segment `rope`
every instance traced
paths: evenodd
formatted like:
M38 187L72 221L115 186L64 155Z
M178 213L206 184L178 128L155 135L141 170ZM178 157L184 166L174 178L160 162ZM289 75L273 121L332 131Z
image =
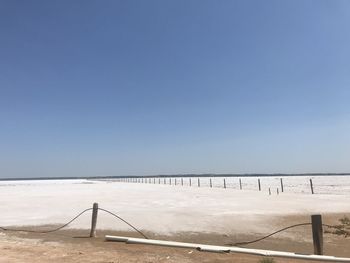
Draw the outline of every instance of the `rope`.
M60 230L66 227L81 216L82 215L88 211L92 210L94 208L89 208L84 210L77 215L72 219L63 225L57 228L49 230L43 231L38 230L18 229L14 229L3 227L0 226L0 230L6 231L21 232L36 233L45 234L55 232ZM246 245L258 242L268 238L276 234L291 228L308 225L311 225L311 223L299 223L301 224L297 224L286 227L267 235L258 239L250 241L240 242L235 243L231 244L226 244L224 245L233 246ZM148 239L148 238L145 234L130 223L125 220L116 214L108 210L102 208L98 208L98 210L100 210L109 214L115 217L129 226L146 239ZM323 225L323 226L331 228L335 228L335 226L324 224Z
M240 242L235 243L231 244L226 244L224 245L233 246L246 245L258 242L270 237L276 234L291 228L302 226L310 225L313 223L299 223L301 224L297 224L286 227L272 233L258 239L250 241ZM333 228L335 227L330 225L324 224L322 224L323 226L331 228Z
M44 234L55 232L60 230L66 227L81 216L82 215L88 211L92 210L94 208L90 208L86 209L81 212L72 219L63 225L57 228L49 230L44 231L38 230L21 229L17 229L2 227L0 225L0 230L4 231L19 232L35 233ZM119 216L107 210L102 208L97 208L100 210L112 215L128 225L145 238L148 239L148 237L138 229L134 226Z
M51 230L43 231L34 230L18 229L14 229L2 227L0 227L0 229L4 231L19 232L37 233L39 233L43 234L55 232L64 228L70 224L78 218L87 211L92 210L92 208L88 208L81 212L76 216L68 222L65 224L57 228Z
M117 218L125 223L132 228L146 239L148 239L148 237L143 233L135 227L119 216L109 211L102 208L99 208L99 210L103 211Z

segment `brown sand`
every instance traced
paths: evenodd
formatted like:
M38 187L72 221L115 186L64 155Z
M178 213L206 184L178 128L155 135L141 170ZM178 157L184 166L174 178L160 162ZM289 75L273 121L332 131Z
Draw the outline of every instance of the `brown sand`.
M98 231L98 238L89 239L87 230L73 230L69 229L49 234L30 234L22 232L0 232L0 262L16 262L37 263L48 262L52 263L61 262L102 262L106 263L133 262L218 262L258 262L261 257L238 254L228 254L199 252L195 250L142 245L134 245L112 242L105 242L103 238L105 234L113 235L138 236L132 232ZM260 242L245 246L246 247L295 252L310 254L313 250L310 226L292 229ZM261 236L260 234L228 235L205 233L181 233L171 236L156 235L152 233L146 233L152 238L157 239L223 245L240 241L252 240ZM337 256L350 257L350 239L330 234L324 234L325 254ZM276 229L296 223L310 221L309 216L290 216L286 218L276 218L270 222L275 225ZM342 215L323 215L324 223L335 224ZM276 258L274 262L309 262L307 261Z

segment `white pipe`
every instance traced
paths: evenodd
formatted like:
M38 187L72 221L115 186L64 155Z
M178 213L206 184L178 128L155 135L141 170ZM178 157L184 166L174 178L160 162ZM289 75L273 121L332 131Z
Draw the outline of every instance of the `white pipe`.
M196 249L200 251L211 252L222 252L231 253L229 252L249 254L262 256L277 257L282 257L299 259L312 260L326 261L331 262L350 262L350 258L343 258L331 256L315 255L307 255L294 253L290 252L286 252L267 250L245 248L226 246L220 246L200 244L169 241L146 239L136 238L117 236L108 236L104 236L107 241L113 241L124 242L130 244L138 244L155 245L172 247L187 248Z

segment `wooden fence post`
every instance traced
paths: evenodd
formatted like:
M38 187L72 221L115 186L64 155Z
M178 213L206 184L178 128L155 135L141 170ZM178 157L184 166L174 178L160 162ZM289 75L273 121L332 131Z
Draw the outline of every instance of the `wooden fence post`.
M93 205L92 216L91 226L90 237L96 237L96 226L97 222L98 208L98 203L94 203Z
M169 179L169 184L171 185L172 184L171 179L170 177Z
M241 178L239 178L240 191L241 189L242 191L242 185Z
M198 187L200 187L200 178L198 178Z
M226 181L224 177L224 189L226 189Z
M310 183L311 193L314 194L313 184L312 179L310 179Z
M210 188L212 188L212 179L210 177Z
M177 178L174 178L175 184L176 186L177 184Z
M280 178L281 190L281 192L285 192L284 191L283 181L282 178Z
M269 186L269 195L271 195L271 190Z
M277 191L277 195L279 195L279 189L277 187L276 193Z
M258 179L258 188L260 192L261 190L261 186L260 179Z
M183 187L183 178L181 178L181 184Z
M313 215L311 216L312 226L312 233L313 237L314 253L316 255L323 255L323 236L322 219L321 215Z
M189 186L192 186L192 182L190 177L189 180Z

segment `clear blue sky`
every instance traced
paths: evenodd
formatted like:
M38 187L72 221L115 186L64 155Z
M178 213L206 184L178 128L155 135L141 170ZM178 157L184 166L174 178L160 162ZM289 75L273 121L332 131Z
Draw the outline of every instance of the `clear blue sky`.
M259 1L205 1L201 0L151 1L28 1L0 0L0 177L68 176L122 175L131 174L212 173L337 172L350 171L350 1Z

